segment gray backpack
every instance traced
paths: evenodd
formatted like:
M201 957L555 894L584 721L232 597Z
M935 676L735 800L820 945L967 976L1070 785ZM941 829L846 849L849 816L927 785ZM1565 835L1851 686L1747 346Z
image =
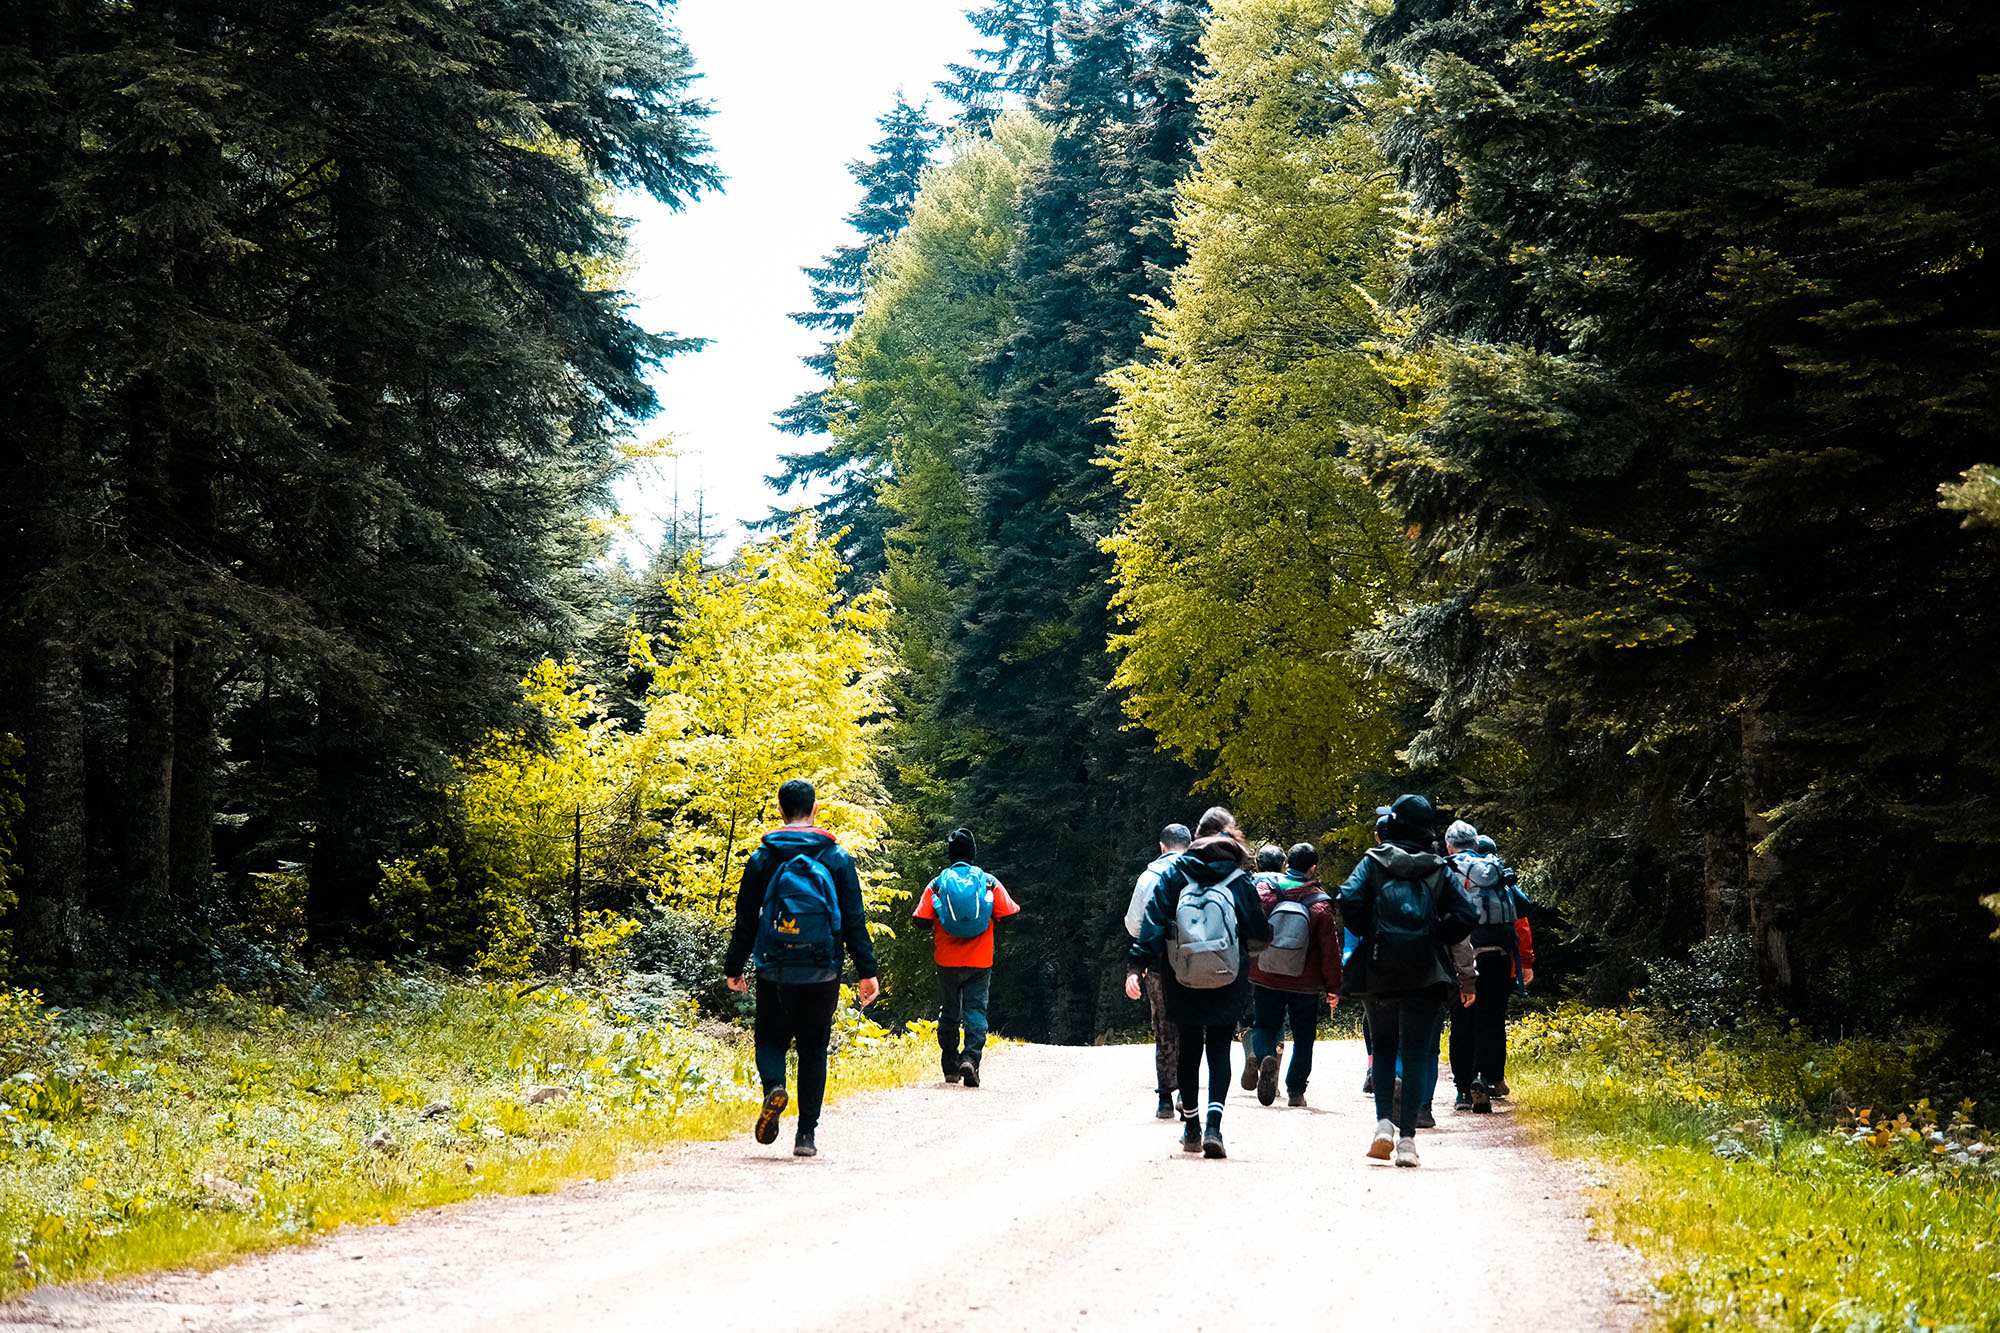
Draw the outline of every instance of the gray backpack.
M1205 886L1190 881L1181 891L1174 918L1174 933L1167 943L1167 958L1178 981L1189 989L1220 989L1236 981L1240 965L1237 912L1233 886L1243 873L1237 869L1220 882Z
M1297 977L1304 975L1309 956L1311 943L1310 909L1314 904L1331 901L1323 892L1303 901L1281 900L1269 911L1268 918L1273 934L1257 961L1261 972L1274 976Z

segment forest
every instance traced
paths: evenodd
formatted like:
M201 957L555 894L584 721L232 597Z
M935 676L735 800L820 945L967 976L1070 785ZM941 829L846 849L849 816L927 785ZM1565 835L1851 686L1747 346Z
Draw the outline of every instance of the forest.
M733 550L676 522L628 562L612 482L659 453L652 370L701 341L632 322L621 191L685 207L721 188L694 53L649 0L202 0L192 3L0 3L0 771L0 982L71 1002L308 995L330 965L522 979L639 971L728 1017L718 960L733 888L787 777L805 776L861 868L885 969L884 1022L932 1015L929 940L907 917L959 824L1027 911L1002 927L992 1015L1008 1036L1086 1044L1144 1021L1122 994L1125 900L1163 825L1224 802L1261 841L1313 840L1345 872L1383 802L1413 790L1496 837L1537 907L1547 990L1581 1000L1782 1014L1821 1034L1927 1027L1956 1052L1999 1050L2000 878L2000 328L2000 10L1969 0L1902 6L1757 0L983 0L970 15L985 39L930 96L898 96L855 174L854 238L802 275L818 388L772 410L799 442L772 480L771 514Z

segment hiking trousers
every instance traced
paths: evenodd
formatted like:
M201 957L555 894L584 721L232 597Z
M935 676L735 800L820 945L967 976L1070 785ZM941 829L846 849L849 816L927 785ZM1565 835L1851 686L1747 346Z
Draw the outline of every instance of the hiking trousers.
M1394 1120L1401 1137L1413 1136L1419 1108L1431 1101L1438 1071L1438 1042L1443 1020L1444 986L1411 993L1367 998L1365 1007L1377 1055L1385 1062L1374 1082L1374 1095L1378 1120ZM1397 1102L1394 1078L1382 1076L1396 1066L1389 1061L1401 1063L1405 1095Z
M1178 1024L1178 1083L1183 1118L1191 1118L1199 1110L1195 1099L1199 1094L1201 1070L1205 1053L1209 1079L1208 1124L1219 1124L1231 1077L1231 1050L1234 1043L1235 1025L1234 1020L1212 1025Z
M839 998L839 980L798 984L769 981L760 975L757 980L754 1031L755 1059L761 1083L766 1091L786 1085L786 1053L795 1044L798 1057L797 1084L797 1128L802 1134L816 1129L826 1088L832 1022Z
M1469 1094L1473 1081L1483 1082L1489 1089L1504 1080L1506 1049L1506 1019L1513 986L1512 956L1503 950L1481 951L1476 956L1477 977L1475 1002L1469 1007L1454 1005L1451 1010L1450 1062L1455 1085L1460 1092Z
M938 970L942 1001L937 1030L942 1066L947 1075L956 1074L963 1058L978 1067L988 1033L987 1010L990 993L991 967L940 966Z
M1286 1070L1285 1087L1289 1094L1304 1094L1312 1070L1314 1046L1319 1016L1324 1004L1324 991L1290 992L1253 984L1252 1023L1249 1035L1250 1055L1256 1061L1275 1055L1283 1029L1289 1023L1293 1050Z
M1164 981L1157 971L1148 969L1143 978L1143 985L1149 1008L1155 1047L1156 1089L1161 1094L1171 1093L1180 1086L1179 1077L1180 1025L1166 1019Z

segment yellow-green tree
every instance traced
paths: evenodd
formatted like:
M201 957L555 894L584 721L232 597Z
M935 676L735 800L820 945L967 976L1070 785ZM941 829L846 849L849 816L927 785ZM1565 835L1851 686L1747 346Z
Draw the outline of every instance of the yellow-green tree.
M1116 445L1107 460L1129 502L1123 522L1105 545L1116 556L1117 684L1128 690L1128 712L1170 748L1211 773L1248 818L1314 825L1352 811L1392 758L1392 686L1368 676L1349 651L1354 634L1372 628L1404 578L1405 538L1348 458L1347 431L1398 412L1397 392L1369 356L1393 270L1395 184L1366 128L1373 109L1394 95L1358 50L1364 6L1339 0L1221 0L1203 43L1209 70L1198 91L1204 137L1196 169L1181 188L1176 228L1186 254L1166 300L1153 306L1152 358L1114 373Z
M805 777L820 791L820 824L840 834L850 851L864 852L879 842L884 826L874 760L885 711L887 595L877 590L849 598L839 587L843 566L834 544L806 517L785 534L743 548L730 568L707 573L693 554L667 587L680 612L662 636L634 640L654 672L639 744L645 748L645 780L663 815L654 873L668 900L721 912L762 832L778 822L776 788L788 778Z

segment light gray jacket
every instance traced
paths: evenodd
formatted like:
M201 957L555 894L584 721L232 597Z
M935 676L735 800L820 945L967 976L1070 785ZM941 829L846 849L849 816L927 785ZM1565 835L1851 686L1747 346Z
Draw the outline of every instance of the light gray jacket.
M1138 878L1123 923L1132 939L1138 939L1145 918L1147 905L1158 886L1162 875L1182 854L1177 851L1163 853L1147 866Z

